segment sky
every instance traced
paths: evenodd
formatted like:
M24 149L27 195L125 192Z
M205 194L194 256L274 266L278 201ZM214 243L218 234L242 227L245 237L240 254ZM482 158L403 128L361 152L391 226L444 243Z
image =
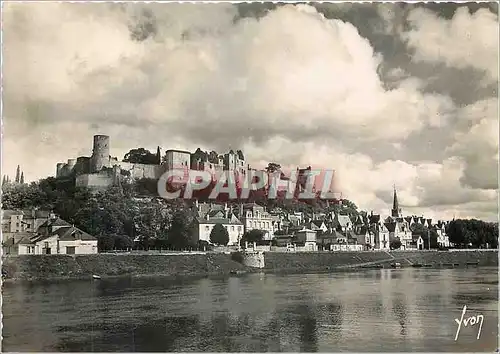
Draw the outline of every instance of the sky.
M392 203L393 185L397 188L403 215L422 215L432 219L473 218L498 221L499 122L498 117L498 3L455 3L427 4L386 3L280 4L76 3L3 3L3 116L2 173L13 177L18 163L29 182L55 174L56 163L91 154L93 134L109 134L112 155L121 158L132 148L194 150L198 147L223 153L241 148L252 168L276 162L286 168L307 167L336 170L337 188L362 209L388 214Z

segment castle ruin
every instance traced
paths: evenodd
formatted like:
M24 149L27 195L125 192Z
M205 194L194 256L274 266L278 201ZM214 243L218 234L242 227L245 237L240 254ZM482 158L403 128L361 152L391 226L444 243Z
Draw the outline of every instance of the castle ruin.
M92 156L81 156L76 159L68 159L67 163L56 163L56 177L75 176L75 185L95 189L100 189L144 178L157 180L168 170L181 168L208 171L212 173L224 170L245 174L249 167L246 165L243 154L239 149L236 153L231 150L222 156L213 151L209 153L203 152L199 149L193 154L187 151L177 150L167 150L163 158L160 154L160 148L158 147L156 158L156 163L137 163L121 161L110 155L110 137L106 135L94 135L93 140Z

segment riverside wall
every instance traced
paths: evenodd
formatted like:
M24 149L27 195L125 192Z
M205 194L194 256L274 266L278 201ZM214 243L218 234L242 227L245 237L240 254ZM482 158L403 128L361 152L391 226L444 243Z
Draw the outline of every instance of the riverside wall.
M399 251L387 252L383 251L365 252L276 252L218 253L148 254L103 254L81 255L38 255L4 256L2 262L3 279L7 281L25 280L29 281L71 279L82 279L98 275L102 277L121 276L164 276L171 277L239 274L256 271L275 272L308 272L377 267L390 267L395 262L400 263L401 267L410 267L416 264L436 268L443 267L498 266L498 250L481 251Z
M400 263L402 267L410 267L416 264L434 267L452 266L457 267L462 267L471 266L473 262L478 266L498 266L498 250L476 250L472 251L390 251L342 252L306 252L302 253L286 252L264 252L264 269L271 270L287 270L291 271L335 269L368 267L372 266L377 267L390 267L392 263Z
M81 255L34 255L8 256L3 258L2 271L4 280L26 280L30 281L43 280L74 279L88 278L97 275L102 277L119 276L165 276L169 277L190 276L221 275L248 271L249 269L239 262L232 260L230 254L218 253L200 253L196 254L103 254Z

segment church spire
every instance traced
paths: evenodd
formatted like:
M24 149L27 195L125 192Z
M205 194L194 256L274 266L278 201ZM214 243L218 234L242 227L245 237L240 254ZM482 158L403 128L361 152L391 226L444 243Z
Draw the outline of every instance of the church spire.
M394 184L393 188L394 188L393 202L393 206L391 212L392 217L401 217L401 210L399 207L399 205L397 195L396 187Z

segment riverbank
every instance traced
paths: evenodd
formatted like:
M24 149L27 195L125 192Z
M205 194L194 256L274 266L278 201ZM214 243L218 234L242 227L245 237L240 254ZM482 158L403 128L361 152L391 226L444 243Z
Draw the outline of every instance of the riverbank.
M157 276L173 278L187 277L224 276L254 272L279 273L293 273L350 271L358 269L375 268L405 267L458 268L467 267L498 266L498 250L476 250L472 251L427 251L323 252L294 253L267 252L257 255L261 260L248 262L249 257L239 254L211 253L157 254L104 254L82 255L37 255L7 256L3 258L2 268L4 282L25 281L53 281L75 279L90 279L94 274L103 278Z
M230 254L205 253L207 254L97 254L87 255L36 255L8 256L3 258L2 269L4 276L4 281L8 282L17 281L50 281L72 279L88 279L95 275L105 278L111 278L127 276L149 276L178 277L238 274L252 271L252 269L232 260Z
M271 271L279 270L288 272L290 271L294 272L298 270L329 270L375 268L388 268L397 264L400 267L428 267L435 268L448 267L459 268L473 266L498 266L498 250L475 250L467 251L394 251L356 252L331 252L299 253L277 253L269 252L264 254L264 269Z

